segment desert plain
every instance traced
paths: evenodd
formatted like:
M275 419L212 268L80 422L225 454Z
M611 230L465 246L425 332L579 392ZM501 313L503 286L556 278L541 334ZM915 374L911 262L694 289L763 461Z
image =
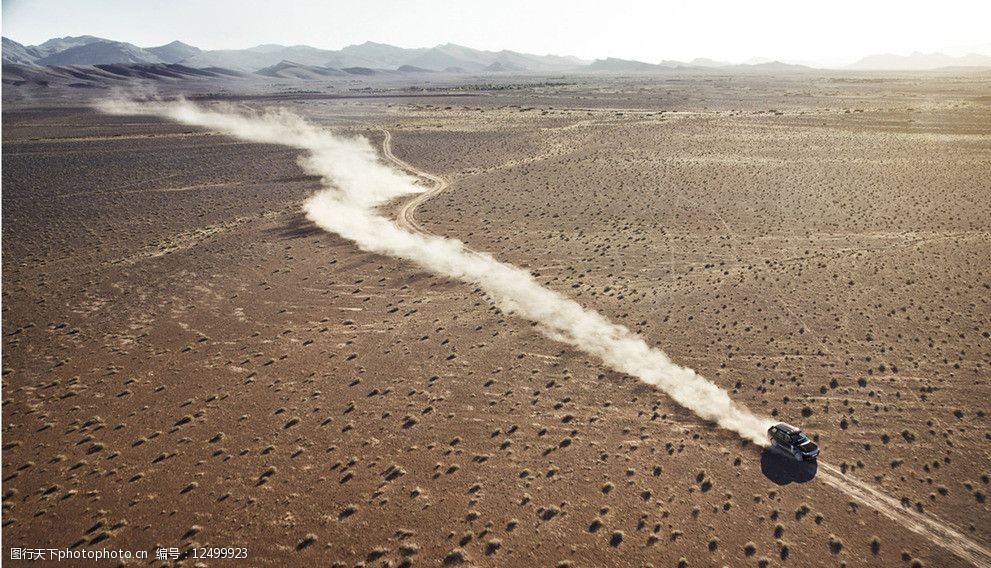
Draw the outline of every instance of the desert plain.
M546 335L471 285L430 273L406 261L367 252L311 224L300 208L322 181L300 169L298 149L239 141L221 133L150 117L105 115L91 106L110 91L54 97L6 88L3 112L3 540L10 546L77 549L235 546L248 548L248 560L127 561L127 565L377 566L988 566L991 364L991 82L982 73L811 73L672 74L661 76L526 77L424 90L377 84L354 92L255 88L250 94L192 92L196 104L252 110L281 107L340 135L367 137L383 155L443 179L447 188L409 207L398 201L382 210L405 226L454 239L530 271L541 283L624 326L715 383L756 414L802 426L823 448L819 464L799 464L697 417L654 388Z

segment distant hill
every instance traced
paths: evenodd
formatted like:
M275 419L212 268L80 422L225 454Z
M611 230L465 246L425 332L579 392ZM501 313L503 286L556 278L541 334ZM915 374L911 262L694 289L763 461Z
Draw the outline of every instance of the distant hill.
M564 56L549 54L545 55L539 56L540 60L546 63L561 67L582 67L588 65L592 61L581 59L575 56Z
M767 62L750 64L745 64L729 66L731 68L746 69L766 71L792 71L811 70L812 68L807 66L796 64L786 63L778 61L771 61Z
M924 53L916 52L909 55L881 54L868 56L849 66L850 69L873 70L924 70L948 67L991 67L991 57L977 54L972 54L956 57L938 53Z
M290 61L283 61L278 64L255 71L255 74L275 78L290 78L306 80L311 80L324 79L328 77L336 77L348 75L343 71L327 67L304 65Z
M162 59L150 52L128 43L107 41L98 41L80 45L56 52L36 60L36 63L43 65L89 65L127 63L138 63L142 64L165 63Z
M407 49L369 41L358 45L351 45L331 54L330 58L324 63L329 66L341 68L350 67L363 67L385 69L397 69L402 66L408 65L411 60L429 50L425 48Z
M718 61L707 58L696 58L688 62L689 66L697 67L714 68L725 67L733 64L726 62L722 61Z
M198 69L208 72L218 76L235 77L239 77L241 78L249 76L244 73L235 70L217 67L207 67Z
M330 62L336 52L305 46L284 46L270 44L242 50L205 50L191 57L181 60L183 64L196 67L216 66L250 72L277 65L284 61L290 61L300 65L325 66Z
M528 69L521 65L508 62L497 61L483 68L485 72L524 72Z
M549 55L541 56L522 53L507 50L503 50L495 53L495 59L492 64L498 65L505 70L522 72L527 71L548 71L571 70L589 64L576 58Z
M481 56L473 50L452 44L445 44L427 50L410 59L406 64L434 70L441 70L451 67L458 67L470 71L479 72L492 63L494 59Z
M470 72L496 71L533 72L576 70L588 64L588 62L570 56L536 55L504 50L496 52L479 50L449 43L415 53L405 64L437 71L448 71L454 69Z
M707 60L694 60L688 63L671 60L665 60L657 64L653 64L640 61L611 58L597 60L585 68L590 71L605 72L640 73L646 73L675 70L690 71L722 70L729 71L798 71L812 69L801 65L783 63L779 61L770 61L752 64L732 64Z
M614 58L598 59L584 68L589 71L610 72L651 72L660 70L665 68L658 65L639 61Z
M128 84L135 80L143 80L153 82L229 78L240 76L236 72L224 69L198 69L176 64L117 64L46 66L13 64L4 62L2 69L2 82L4 86L14 86L31 85L42 87L53 87L57 86L88 89L105 89Z
M398 67L397 71L403 73L434 73L435 71L431 70L410 65L403 65Z
M178 41L174 41L168 44L156 47L146 48L147 51L153 54L166 63L176 63L195 56L203 51L196 47Z
M72 48L86 45L90 43L112 41L107 39L86 35L81 36L67 36L59 38L52 38L37 46L32 46L33 49L37 50L39 54L39 58L66 50Z
M33 65L42 55L34 48L29 48L19 43L8 38L4 37L2 40L2 58L4 63L9 63L27 65Z
M345 73L353 75L359 75L368 76L375 75L379 73L377 70L365 67L347 67L342 69Z

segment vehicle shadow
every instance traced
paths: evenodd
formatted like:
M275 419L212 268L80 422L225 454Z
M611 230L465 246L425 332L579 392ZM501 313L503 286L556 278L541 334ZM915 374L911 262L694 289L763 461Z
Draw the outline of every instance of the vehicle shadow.
M305 216L302 212L298 212L291 217L284 225L274 228L268 230L268 232L284 238L291 239L308 238L327 234Z
M800 462L771 448L763 448L761 455L761 464L762 474L777 485L786 485L790 483L804 483L813 479L816 475L819 465L815 462Z

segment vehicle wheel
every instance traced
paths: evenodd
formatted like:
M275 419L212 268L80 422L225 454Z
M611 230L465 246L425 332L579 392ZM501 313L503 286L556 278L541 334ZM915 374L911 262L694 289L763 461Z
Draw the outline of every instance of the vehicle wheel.
M801 453L796 451L796 452L792 453L795 460L800 462L804 461Z

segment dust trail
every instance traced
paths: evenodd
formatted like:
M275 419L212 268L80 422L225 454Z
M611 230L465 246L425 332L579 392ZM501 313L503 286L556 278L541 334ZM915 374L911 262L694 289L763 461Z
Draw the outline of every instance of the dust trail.
M247 141L285 145L309 152L299 162L306 171L321 176L325 189L312 196L304 205L307 217L320 227L355 242L363 250L406 259L436 273L477 285L504 309L535 322L546 335L600 358L606 365L656 387L694 413L763 446L768 420L733 402L728 393L690 369L674 364L664 352L650 347L641 337L557 292L545 288L525 270L496 260L489 254L471 251L459 240L409 232L378 213L375 207L398 197L423 191L416 179L383 163L374 147L366 139L335 136L286 111L272 110L261 113L248 113L228 107L209 109L182 100L171 102L108 101L98 105L101 111L114 114L134 114L163 116L182 123L210 128Z

